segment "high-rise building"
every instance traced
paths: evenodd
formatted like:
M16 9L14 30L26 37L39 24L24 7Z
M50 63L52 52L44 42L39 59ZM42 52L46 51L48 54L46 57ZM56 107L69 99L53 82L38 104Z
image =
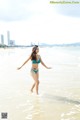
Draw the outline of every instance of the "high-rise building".
M9 45L12 46L16 45L15 44L15 40L10 40L10 41Z
M11 32L7 31L7 35L8 47L10 44L10 33Z
M4 42L4 36L5 35L1 34L1 43L3 46Z

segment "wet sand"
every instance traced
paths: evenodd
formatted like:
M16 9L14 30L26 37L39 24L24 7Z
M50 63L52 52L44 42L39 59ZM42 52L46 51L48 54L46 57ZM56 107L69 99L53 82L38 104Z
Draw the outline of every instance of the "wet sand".
M30 92L31 84L32 86L33 81L30 75L31 63L32 62L27 63L19 72L16 68L22 64L29 54L31 50L31 48L23 49L1 49L0 54L0 113L7 112L8 116L8 120L58 120L79 120L80 118L80 68L80 63L79 65L80 60L80 56L78 52L77 52L75 48L58 48L54 47L56 48L42 48L40 49L40 53L44 62L49 66L51 66L53 69L48 70L41 65L39 66L40 78L39 95L36 95L35 91L35 89L33 93Z

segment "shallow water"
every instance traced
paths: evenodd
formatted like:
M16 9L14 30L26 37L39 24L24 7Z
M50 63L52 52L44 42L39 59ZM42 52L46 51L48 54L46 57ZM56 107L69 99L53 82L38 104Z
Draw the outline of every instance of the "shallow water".
M40 53L45 64L54 68L49 70L45 68L40 64L39 69L40 74L40 78L39 95L35 95L35 89L33 93L30 92L30 88L33 82L33 81L30 75L31 63L32 62L28 62L22 69L18 71L16 68L22 64L27 58L31 52L31 48L21 49L20 48L16 49L0 49L0 100L0 113L7 112L8 116L8 120L59 120L79 120L80 118L80 71L80 48L78 47L54 47L50 48L46 47L48 48L40 48Z

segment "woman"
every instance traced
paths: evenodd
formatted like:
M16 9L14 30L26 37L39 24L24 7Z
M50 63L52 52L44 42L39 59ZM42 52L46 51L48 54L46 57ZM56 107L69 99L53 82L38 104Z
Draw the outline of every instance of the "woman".
M22 68L30 59L32 62L31 74L34 80L34 84L32 85L31 92L33 92L33 88L36 87L36 94L38 94L39 80L39 73L38 64L40 63L45 67L48 69L51 69L51 67L47 67L42 60L40 55L38 55L39 49L37 45L36 45L32 48L32 52L28 59L23 63L21 67L18 68L18 70Z

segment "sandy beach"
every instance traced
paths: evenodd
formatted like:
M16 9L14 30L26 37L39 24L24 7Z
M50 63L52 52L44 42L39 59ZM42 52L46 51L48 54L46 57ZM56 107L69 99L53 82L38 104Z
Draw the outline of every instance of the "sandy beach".
M18 71L17 68L18 67L26 60L31 52L32 48L20 49L22 48L14 49L0 49L0 114L5 113L8 115L7 120L80 120L80 74L80 47L54 47L48 48L50 47L46 47L44 48L40 48L40 54L45 64L52 67L53 68L49 70L45 68L40 64L39 67L40 78L39 95L36 95L35 91L35 89L33 93L30 92L31 84L32 86L33 80L31 76L30 77L31 61L29 61L22 69Z

